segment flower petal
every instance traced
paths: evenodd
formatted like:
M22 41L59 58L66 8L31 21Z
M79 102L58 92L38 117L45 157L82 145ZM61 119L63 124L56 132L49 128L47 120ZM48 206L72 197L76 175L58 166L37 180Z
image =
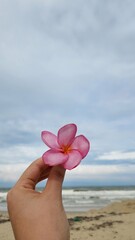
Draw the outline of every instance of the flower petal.
M42 131L41 136L42 139L45 144L49 147L53 149L57 149L56 150L60 149L60 147L57 141L57 136L52 133L48 131Z
M80 136L77 136L71 146L72 149L76 149L77 150L81 153L83 159L85 156L86 156L90 148L90 143L87 138L82 135L78 135Z
M63 164L62 165L64 168L70 170L78 166L82 159L82 156L79 151L75 150L72 150L68 155L68 160Z
M62 152L51 150L49 150L43 154L42 158L45 164L49 165L50 166L55 166L61 164L63 164L66 160L67 162L68 156L67 154L60 153Z
M64 146L70 146L72 143L75 137L77 129L77 126L74 124L68 124L59 129L58 134L58 142L61 147Z

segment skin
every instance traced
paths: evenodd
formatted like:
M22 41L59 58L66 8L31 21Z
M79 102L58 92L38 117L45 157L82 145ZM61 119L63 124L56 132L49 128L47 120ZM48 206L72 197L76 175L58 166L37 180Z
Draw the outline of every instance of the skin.
M16 184L8 193L7 197L8 209L11 222L14 234L16 240L64 240L69 240L70 238L68 221L63 207L62 200L62 185L65 173L65 169L60 166L52 167L47 166L43 163L42 158L39 158L30 165L25 171ZM35 190L36 183L48 178L46 185L44 189L41 193Z

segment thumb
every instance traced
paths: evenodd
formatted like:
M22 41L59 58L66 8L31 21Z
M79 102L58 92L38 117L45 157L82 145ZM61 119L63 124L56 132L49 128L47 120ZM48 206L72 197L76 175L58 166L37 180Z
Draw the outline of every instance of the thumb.
M50 172L46 186L45 191L47 191L51 193L51 195L55 196L55 199L58 195L59 196L61 197L62 191L62 186L65 174L65 170L62 166L58 165L60 166L56 166L52 167L51 171Z

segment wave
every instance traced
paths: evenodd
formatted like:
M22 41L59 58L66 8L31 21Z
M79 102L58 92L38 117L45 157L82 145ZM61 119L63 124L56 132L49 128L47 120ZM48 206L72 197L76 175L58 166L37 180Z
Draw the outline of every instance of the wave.
M107 187L108 188L103 187L99 188L100 187L90 188L91 187L86 188L82 187L84 188L73 188L63 189L62 193L63 199L63 203L66 210L67 211L85 211L89 210L93 208L100 208L105 206L115 201L118 201L131 199L135 199L135 187L121 187L123 188L117 187L111 187L113 188ZM7 209L6 199L8 190L4 189L0 189L0 211L6 211ZM39 191L43 191L40 187Z
M6 202L7 192L0 192L0 204L2 202Z

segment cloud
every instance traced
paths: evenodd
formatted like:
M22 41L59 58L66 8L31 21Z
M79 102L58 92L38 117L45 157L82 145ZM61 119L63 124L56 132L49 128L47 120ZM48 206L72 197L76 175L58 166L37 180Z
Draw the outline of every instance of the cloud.
M72 171L68 172L67 171L67 176L73 178L88 179L88 180L94 177L98 179L98 178L102 178L107 175L108 176L109 174L110 178L114 173L115 175L124 174L130 174L134 173L135 169L135 165L130 165L130 164L122 166L120 164L118 165L112 164L114 165L107 165L103 164L105 165L81 165L77 168ZM128 169L127 171L127 167L128 165Z
M102 155L97 157L96 159L99 160L135 160L135 151L126 152L118 151L111 151L113 152L105 153Z
M108 165L104 164L100 165L99 164L97 165L81 165L77 168L71 171L66 173L65 183L67 183L71 185L74 185L74 183L79 186L86 185L90 186L94 185L95 186L100 185L98 186L117 185L133 185L135 180L135 165L129 164L122 165L120 164L114 165L116 164Z
M135 126L135 96L134 92L135 86L135 50L134 46L135 34L134 30L135 22L135 17L134 12L135 2L131 0L127 5L127 1L107 1L93 0L85 1L81 0L75 1L49 0L45 1L41 0L8 1L0 1L0 50L1 54L0 65L0 131L1 135L0 142L0 151L2 158L1 163L14 163L31 161L42 152L42 148L40 136L40 132L45 129L56 133L58 128L70 122L75 122L78 126L79 131L90 139L91 143L91 151L85 163L89 164L96 159L96 164L102 161L114 159L124 160L126 165L126 159L134 161L134 150L135 142L134 138ZM127 149L132 151L128 153Z
M4 182L13 183L15 183L19 178L23 172L28 166L28 163L18 163L14 164L4 164L6 165L0 164L0 180Z
M101 165L95 165L89 166L91 165L81 165L71 171L67 171L66 174L65 183L68 182L72 182L72 186L75 180L75 182L80 181L78 182L86 180L88 185L88 183L90 184L92 180L95 180L95 183L101 181L105 183L105 182L109 177L109 181L117 179L120 183L121 179L123 179L131 175L133 177L132 180L133 183L134 179L135 165L130 165L130 164L123 166L114 164L110 167L111 166ZM28 163L22 163L4 164L6 165L0 164L0 180L7 182L13 182L17 181L17 180L30 163L31 162L26 162Z
M42 146L44 145L40 146L21 145L17 145L15 146L11 146L7 148L0 148L0 155L1 157L0 164L7 165L11 163L13 164L18 163L16 164L23 162L21 163L25 163L31 161L32 161L41 156L46 149L46 147Z

